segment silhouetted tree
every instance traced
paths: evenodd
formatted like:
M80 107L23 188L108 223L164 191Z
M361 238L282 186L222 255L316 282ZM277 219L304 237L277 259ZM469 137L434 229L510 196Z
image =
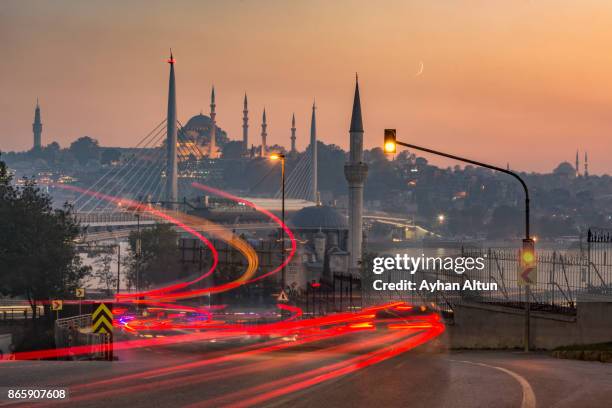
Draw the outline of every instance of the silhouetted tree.
M170 281L179 277L179 273L182 268L180 262L180 251L178 247L178 235L173 229L171 225L158 223L153 228L141 229L139 233L135 231L131 232L129 238L129 256L127 278L133 287L139 281L140 290L151 285ZM138 251L138 234L140 234L140 254Z
M0 237L0 292L5 295L26 297L36 315L36 305L55 297L62 297L73 293L85 276L90 272L90 268L82 264L74 243L80 232L79 225L73 216L71 207L66 205L61 209L52 209L50 197L44 193L31 181L27 180L23 187L17 188L11 184L11 178L4 163L0 160Z
M91 160L99 160L100 152L98 141L88 136L83 136L78 139L71 144L69 150L82 166Z

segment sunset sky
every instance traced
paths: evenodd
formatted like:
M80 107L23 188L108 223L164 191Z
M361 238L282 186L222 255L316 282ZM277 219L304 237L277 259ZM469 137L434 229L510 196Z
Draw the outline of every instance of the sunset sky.
M316 98L319 139L346 148L355 72L360 72L366 147L380 146L384 127L396 127L400 139L490 162L520 170L550 172L561 160L573 161L576 149L588 150L591 173L612 173L612 2L603 0L359 1L231 1L65 1L2 0L0 4L0 150L23 150L31 147L33 111L37 96L41 100L44 145L57 140L63 147L82 134L94 137L103 145L133 146L165 116L168 72L167 55L171 46L176 58L178 110L182 123L202 110L207 114L211 84L216 86L218 123L234 139L241 139L242 97L248 92L250 113L250 141L258 144L262 109L267 107L269 142L289 145L291 113L296 112L299 149L307 144L311 102ZM423 73L417 75L422 61Z

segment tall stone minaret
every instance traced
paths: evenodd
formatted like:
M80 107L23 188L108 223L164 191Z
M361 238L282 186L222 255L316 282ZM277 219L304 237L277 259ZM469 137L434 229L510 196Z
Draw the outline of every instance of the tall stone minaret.
M318 175L317 170L318 170L317 147L316 122L316 113L315 115L316 107L313 101L311 123L310 139L311 159L312 172L311 170L312 177L311 182L311 195L310 200L317 203L318 183Z
M215 106L216 108L215 99L215 89L213 85L211 95L210 113L211 123L210 138L209 147L209 158L217 158L216 135L216 117Z
M295 114L292 115L292 116L291 139L291 147L290 154L294 155L297 152L296 147L296 135L295 118Z
M40 149L42 146L42 126L40 114L40 110L39 103L37 98L34 121L32 126L33 130L33 149Z
M578 148L576 152L575 163L575 176L577 177L580 175L579 170L579 152Z
M260 157L265 157L267 149L266 138L267 140L267 134L266 130L267 128L266 117L266 113L265 108L264 108L262 120L262 125L261 138L262 140L260 153Z
M349 161L345 164L344 171L348 184L349 188L348 217L349 215L349 238L348 242L349 258L349 268L352 273L359 273L359 265L362 255L362 243L363 235L362 226L363 204L363 190L368 171L368 167L363 161L363 128L358 81L356 77L356 82L350 129L350 148Z
M589 176L588 167L588 156L586 151L585 150L584 161L584 177L588 177Z
M243 131L243 154L247 155L248 149L248 104L246 92L244 97L243 114L243 123L242 127Z
M171 52L168 62L170 66L168 102L167 119L167 134L166 185L165 198L168 203L167 207L173 209L177 208L176 202L178 201L177 164L177 153L176 149L177 141L177 123L176 92L174 66L175 60Z

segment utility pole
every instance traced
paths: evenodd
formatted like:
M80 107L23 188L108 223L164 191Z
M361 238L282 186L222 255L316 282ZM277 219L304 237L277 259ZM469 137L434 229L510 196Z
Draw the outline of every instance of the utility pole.
M137 230L136 253L136 292L139 293L140 291L140 266L141 250L141 246L140 223L140 214L135 214L137 221ZM139 302L136 302L136 309L138 310L139 306Z
M121 253L120 244L121 243L117 242L117 294L119 294L120 290L120 271L121 257Z
M269 156L271 160L281 160L281 189L282 193L281 206L281 217L282 225L280 229L281 245L281 266L285 261L285 239L284 235L285 221L285 155L281 153L275 153ZM281 274L281 288L284 292L286 285L286 267L283 267Z

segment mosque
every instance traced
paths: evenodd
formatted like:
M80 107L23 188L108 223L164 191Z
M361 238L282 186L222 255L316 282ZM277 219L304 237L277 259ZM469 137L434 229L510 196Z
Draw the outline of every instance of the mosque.
M201 112L197 115L192 117L179 131L178 151L192 152L206 152L202 154L213 159L221 157L221 149L228 141L227 133L216 125L216 115L215 90L213 86L211 94L210 115L206 116ZM189 144L197 145L197 149L192 149Z

